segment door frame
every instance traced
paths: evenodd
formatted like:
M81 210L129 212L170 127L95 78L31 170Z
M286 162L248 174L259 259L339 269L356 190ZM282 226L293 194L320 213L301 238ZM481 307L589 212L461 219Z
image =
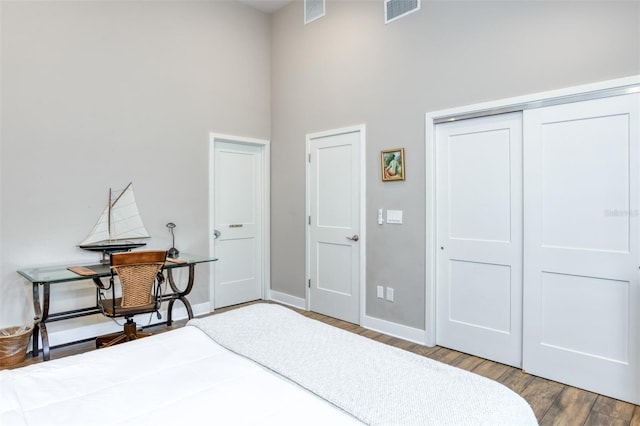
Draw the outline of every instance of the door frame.
M426 168L425 203L425 218L426 222L425 249L425 345L430 346L435 346L436 338L436 246L437 242L436 237L437 228L436 217L436 159L435 155L436 139L436 126L440 123L462 119L491 115L557 104L609 96L616 93L623 94L640 91L640 75L633 76L532 94L431 112L425 113L425 164Z
M310 148L311 140L324 137L336 136L341 134L358 132L360 136L360 148L359 152L360 160L360 184L359 188L360 194L360 224L359 239L360 243L359 262L360 281L359 286L360 293L359 302L359 325L364 322L366 310L366 192L366 124L352 126L306 134L305 163L305 275L306 279L305 286L305 310L310 311L310 289L308 283L310 279L310 230L307 219L311 215L310 198Z
M211 132L209 136L209 162L208 187L208 222L209 256L215 257L214 237L215 209L215 201L213 179L215 175L215 143L220 142L242 145L258 146L261 150L262 186L263 197L261 208L261 231L262 245L261 249L262 261L262 283L261 296L263 300L270 299L270 178L270 140L229 135ZM214 262L209 275L209 296L210 312L214 312L214 305L215 291L214 287L216 268Z

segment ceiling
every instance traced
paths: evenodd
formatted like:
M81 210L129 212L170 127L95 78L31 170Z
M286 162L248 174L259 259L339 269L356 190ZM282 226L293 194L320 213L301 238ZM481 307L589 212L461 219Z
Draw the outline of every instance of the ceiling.
M259 10L266 13L272 13L294 0L236 0L242 3L246 4Z

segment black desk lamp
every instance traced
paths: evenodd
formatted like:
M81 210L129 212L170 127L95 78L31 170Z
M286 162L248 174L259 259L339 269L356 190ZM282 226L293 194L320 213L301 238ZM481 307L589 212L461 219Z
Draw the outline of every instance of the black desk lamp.
M172 236L172 246L168 251L167 253L168 257L173 258L178 258L179 254L179 252L175 247L175 241L174 228L176 227L175 223L171 222L170 222L166 224L166 226L169 230Z

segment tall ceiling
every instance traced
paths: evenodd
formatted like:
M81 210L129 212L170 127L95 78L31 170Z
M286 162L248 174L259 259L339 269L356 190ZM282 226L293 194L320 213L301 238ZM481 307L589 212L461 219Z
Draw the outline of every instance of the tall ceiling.
M236 0L240 2L248 5L262 11L266 13L272 13L294 0Z

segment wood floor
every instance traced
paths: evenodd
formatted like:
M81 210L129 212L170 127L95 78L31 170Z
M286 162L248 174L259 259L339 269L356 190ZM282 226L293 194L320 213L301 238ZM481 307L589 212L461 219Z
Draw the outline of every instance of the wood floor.
M473 372L497 381L510 388L528 401L541 425L551 425L624 426L640 426L640 406L631 404L527 374L515 368L442 347L428 347L365 329L357 325L315 313L293 309L303 315L383 343L390 345ZM94 349L94 341L89 341L51 350L51 360L88 351ZM184 326L186 321L176 321L172 327L157 327L150 330L156 332L161 332ZM17 367L40 362L41 357L36 359L29 357ZM242 305L216 310L217 314Z

